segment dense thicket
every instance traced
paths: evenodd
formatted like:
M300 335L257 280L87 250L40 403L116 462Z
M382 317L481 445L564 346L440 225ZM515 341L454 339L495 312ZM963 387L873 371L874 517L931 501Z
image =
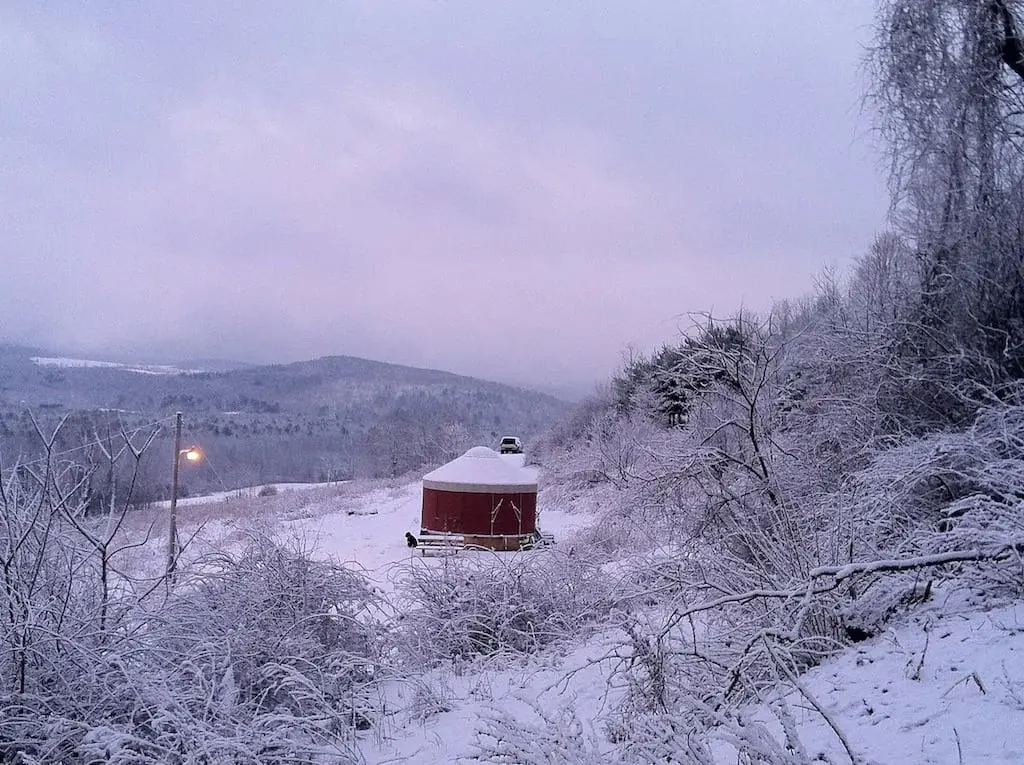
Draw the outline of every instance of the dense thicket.
M946 578L969 582L990 597L1021 597L1024 533L1024 49L1019 32L1024 4L1010 0L896 0L879 4L876 44L868 59L875 84L870 97L892 160L893 224L842 278L827 273L805 299L779 303L763 316L745 312L722 320L699 315L681 341L629 361L608 387L549 436L544 456L557 497L599 496L605 518L589 541L598 554L636 559L631 604L620 620L625 695L608 727L622 761L718 762L706 740L726 739L744 762L803 763L814 759L802 749L781 684L827 719L827 712L799 683L800 672L846 644L876 634L890 618L929 596ZM774 714L780 736L745 719L744 703L755 698ZM828 719L851 762L861 761L834 720ZM491 729L507 732L510 720L500 718Z
M568 503L586 497L601 510L601 522L584 541L598 559L632 561L618 599L618 684L626 689L607 725L621 761L719 762L705 745L711 738L725 739L753 763L810 763L814 758L800 752L791 710L779 687L800 690L799 673L850 643L879 633L891 618L923 601L947 579L967 584L991 598L1024 595L1024 383L1008 361L991 358L984 365L954 364L952 359L925 357L906 337L924 326L929 272L905 238L892 233L880 238L846 280L823 279L812 298L778 305L765 317L744 313L721 322L703 316L680 343L632 360L603 393L593 398L546 440L543 460L549 470L549 495ZM744 711L752 699L765 704L787 736L780 740L769 727L752 732ZM491 723L494 752L508 752L510 717ZM586 742L544 739L546 745L584 751ZM550 736L556 726L544 715L536 736ZM816 699L801 701L826 715ZM517 757L532 751L523 739Z
M930 425L963 424L972 416L972 403L987 392L997 393L1024 373L1024 46L1021 36L1022 4L1017 0L892 0L879 5L877 42L870 59L876 87L871 95L892 160L891 183L898 224L917 263L914 291L907 296L910 312L899 336L899 360L907 381L902 400Z

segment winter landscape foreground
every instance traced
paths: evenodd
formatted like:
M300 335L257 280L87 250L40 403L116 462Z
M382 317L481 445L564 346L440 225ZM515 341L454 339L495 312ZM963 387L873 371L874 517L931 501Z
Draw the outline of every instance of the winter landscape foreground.
M841 735L862 763L1019 763L1024 761L1024 602L993 600L963 584L936 589L928 603L901 617L889 629L836 655L795 682L782 682L709 741L710 763L739 763L734 742L747 735L769 753L761 762L848 762ZM607 729L629 722L617 719L613 709L629 693L620 674L626 655L622 634L611 620L591 627L584 635L565 634L549 649L404 673L385 682L379 691L383 714L373 728L357 735L353 748L366 763L442 763L471 761L533 763L581 763L618 762L621 755L607 740ZM480 555L482 565L516 569L521 559L552 558L543 565L559 566L558 558L593 555L592 543L601 513L585 499L564 510L543 510L539 526L558 539L555 549L520 553L461 552L459 560L424 558L406 548L401 532L419 528L420 484L415 482L335 489L341 495L320 500L285 491L269 510L278 536L300 540L314 558L349 563L364 572L376 590L393 599L402 583L424 566L441 567ZM211 519L195 542L236 540L248 521L200 504L202 516ZM657 559L659 552L653 549L641 559L603 562L612 589L629 587L624 568ZM471 608L438 629L466 629L476 617ZM776 711L788 705L796 736L788 739ZM652 747L650 761L638 754L625 762L681 761L657 759ZM802 747L803 752L786 753L787 741ZM502 597L498 590L475 595ZM245 498L220 500L227 506Z
M983 594L949 588L879 636L843 652L801 678L805 696L783 682L766 709L749 708L751 735L782 736L770 710L773 703L789 703L807 757L844 763L843 745L828 720L840 728L862 763L1019 763L1024 761L1024 603L989 603ZM447 668L395 681L385 694L392 710L379 730L360 736L359 749L368 762L433 763L499 759L498 736L505 736L505 763L614 762L614 751L601 741L610 706L624 695L612 678L622 654L620 638L609 624L588 640L570 639L552 651L511 661L485 661L468 668ZM404 570L423 562L404 549L394 530L419 523L419 483L361 494L344 514L334 513L285 524L313 542L313 555L358 562L379 588L391 589ZM599 521L593 507L584 506L572 512L547 510L541 526L559 540L559 550L542 553L482 553L486 556L588 554L587 530ZM722 763L738 761L730 742L735 731L724 732L712 750ZM618 566L608 563L609 577Z
M188 540L175 586L186 622L166 625L177 654L205 709L197 720L182 699L159 698L173 683L123 667L135 715L143 714L146 695L163 707L165 732L146 741L127 726L99 725L85 735L54 719L49 741L20 746L10 734L17 729L17 708L6 708L1 753L5 762L63 762L61 754L91 752L92 762L595 763L1020 763L1024 749L1024 604L955 578L933 586L926 600L899 611L877 635L839 651L803 674L786 658L773 678L732 708L715 701L713 682L704 674L703 723L698 727L669 697L685 665L707 650L716 613L699 613L676 633L670 625L684 577L676 545L654 545L641 521L624 534L607 512L607 493L542 490L540 527L558 540L551 548L515 553L469 552L426 558L407 548L402 533L419 529L420 482L407 480L262 487L184 501L179 509L182 535ZM132 582L159 581L164 561L166 506L125 518L118 566ZM186 645L190 620L211 619L202 629L204 645ZM263 720L251 718L253 704L277 696ZM105 682L101 676L60 678L69 685ZM105 692L125 704L125 688ZM346 638L339 653L329 649L341 635ZM338 629L349 618L361 627Z

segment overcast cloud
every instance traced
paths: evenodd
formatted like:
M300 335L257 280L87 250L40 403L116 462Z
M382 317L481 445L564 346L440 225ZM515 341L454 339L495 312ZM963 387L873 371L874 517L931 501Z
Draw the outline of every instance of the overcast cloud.
M883 227L887 201L860 101L865 86L858 64L870 34L871 1L782 0L706 2L366 2L35 3L0 10L0 158L0 338L61 351L135 359L216 357L265 362L346 354L539 385L584 385L613 373L627 345L645 349L672 339L690 310L724 314L806 292L822 267L849 264Z

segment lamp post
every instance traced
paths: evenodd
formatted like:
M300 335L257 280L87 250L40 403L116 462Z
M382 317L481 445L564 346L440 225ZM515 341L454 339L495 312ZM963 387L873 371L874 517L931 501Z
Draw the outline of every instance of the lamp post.
M202 452L195 446L181 449L182 423L182 412L176 412L174 451L169 519L168 550L166 574L169 585L172 581L176 566L176 562L179 551L177 533L177 514L176 510L178 490L180 461L183 456L189 461L194 462L202 458Z

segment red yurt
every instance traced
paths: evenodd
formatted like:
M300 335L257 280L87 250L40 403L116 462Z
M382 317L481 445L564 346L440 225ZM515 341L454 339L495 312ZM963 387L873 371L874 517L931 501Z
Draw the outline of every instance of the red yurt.
M536 528L537 473L522 465L521 455L502 456L490 448L479 446L471 449L461 456L424 476L421 524L423 533L446 533L462 535L465 543L497 550L519 549L524 541L533 538Z

